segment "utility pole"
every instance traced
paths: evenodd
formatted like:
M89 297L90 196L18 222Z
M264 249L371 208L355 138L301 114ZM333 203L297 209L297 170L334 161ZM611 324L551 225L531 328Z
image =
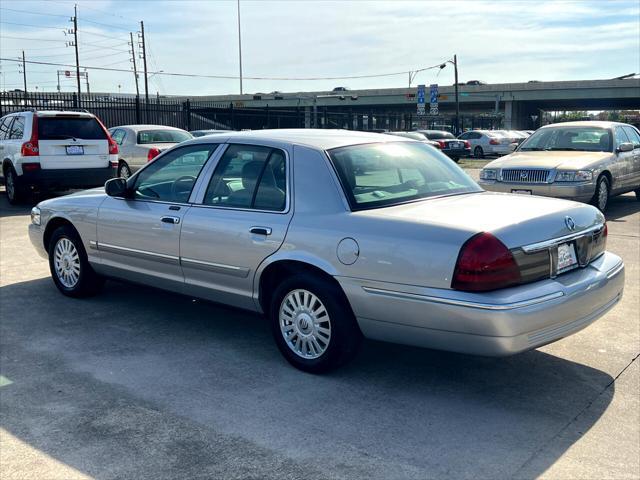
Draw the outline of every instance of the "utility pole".
M139 97L138 74L137 73L135 54L135 49L133 40L133 36L132 32L130 32L131 46L132 50L131 50L133 66L134 76L135 78L136 96Z
M238 34L239 56L239 70L240 90L240 94L243 95L243 85L242 62L241 39L241 30L240 7L240 0L237 0L237 8L238 30Z
M23 49L22 54L22 68L24 87L24 93L25 103L26 105L27 97L27 86L26 67L25 54Z
M86 68L84 72L86 82L86 86L87 94L90 95L89 81L88 76L88 72Z
M455 126L456 130L456 135L459 135L461 133L460 122L460 112L459 95L458 76L458 72L457 55L454 54L454 60L453 60L455 76L455 92L456 114Z
M77 25L77 3L74 7L74 15L73 19L74 31L74 41L76 64L76 71L78 102L78 107L80 106L81 90L80 73L79 62L78 39L77 34L78 30Z
M140 22L141 28L141 40L142 56L144 72L145 101L147 107L149 102L148 87L148 79L146 49L146 43L144 29L144 25L143 21Z

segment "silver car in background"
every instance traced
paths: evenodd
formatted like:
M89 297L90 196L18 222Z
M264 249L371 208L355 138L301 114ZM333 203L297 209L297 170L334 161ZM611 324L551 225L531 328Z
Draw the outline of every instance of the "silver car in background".
M34 246L49 262L53 282L63 294L75 297L96 294L106 277L137 282L266 314L278 348L290 363L305 371L322 372L341 365L354 356L362 337L480 355L504 356L535 348L580 331L614 306L623 295L624 265L619 257L606 251L607 230L602 213L592 206L562 200L485 192L466 173L439 151L417 141L391 136L344 130L269 130L202 137L170 148L127 180L118 177L107 182L104 188L47 200L33 208L29 235Z
M606 208L610 196L635 191L640 200L640 132L634 127L627 124L611 122L584 121L548 125L539 129L521 144L514 153L487 164L480 174L480 185L488 191L522 193L563 198L592 203L602 211Z
M483 158L486 156L498 156L505 155L511 152L510 144L513 143L512 136L507 136L499 131L487 130L472 130L462 134L457 138L467 141L470 145L470 151L475 158Z
M109 132L114 140L118 144L119 152L118 168L117 172L119 177L127 178L162 152L178 143L194 138L189 132L178 128L160 125L127 125L109 128Z

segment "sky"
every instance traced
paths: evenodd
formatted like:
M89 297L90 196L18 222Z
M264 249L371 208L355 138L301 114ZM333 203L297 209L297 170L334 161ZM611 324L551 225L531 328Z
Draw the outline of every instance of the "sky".
M640 0L557 1L535 0L399 1L240 0L243 73L245 77L289 78L293 80L243 80L244 93L328 90L341 85L352 89L407 87L409 72L458 57L460 81L481 80L491 83L566 80L605 79L640 71ZM162 72L150 76L149 90L152 95L216 95L239 93L238 28L236 0L165 1L121 0L0 0L0 58L17 59L24 48L26 60L74 65L74 47L65 45L74 37L68 32L75 2L77 6L80 65L127 70L122 72L88 71L91 92L136 92L128 45L131 30L138 53L137 32L143 19L147 38L149 72ZM68 67L27 64L28 90L53 91L57 88L57 71ZM0 90L22 88L22 74L18 63L1 60ZM432 69L418 73L413 83L453 85L455 75L450 65L444 69ZM295 80L302 77L319 78L398 73L402 74L362 79ZM226 79L165 76L165 72L234 77ZM74 91L75 81L62 77L61 91Z

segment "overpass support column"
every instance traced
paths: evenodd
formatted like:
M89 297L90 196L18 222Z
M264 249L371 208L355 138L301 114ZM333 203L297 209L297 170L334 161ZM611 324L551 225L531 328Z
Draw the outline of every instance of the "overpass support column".
M514 129L514 101L510 100L504 102L505 107L504 120L504 128L508 130Z
M311 128L311 108L307 106L305 107L304 108L304 128Z

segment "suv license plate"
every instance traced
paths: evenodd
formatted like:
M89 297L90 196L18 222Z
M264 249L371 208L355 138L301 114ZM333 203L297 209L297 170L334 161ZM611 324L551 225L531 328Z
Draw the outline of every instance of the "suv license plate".
M569 270L574 269L577 265L577 260L574 243L565 243L558 246L558 254L557 273L562 273Z
M83 146L73 145L69 145L71 146L66 146L66 153L69 155L82 155L84 154L84 150Z
M530 190L517 189L513 189L512 188L511 193L519 194L532 195L532 191Z

